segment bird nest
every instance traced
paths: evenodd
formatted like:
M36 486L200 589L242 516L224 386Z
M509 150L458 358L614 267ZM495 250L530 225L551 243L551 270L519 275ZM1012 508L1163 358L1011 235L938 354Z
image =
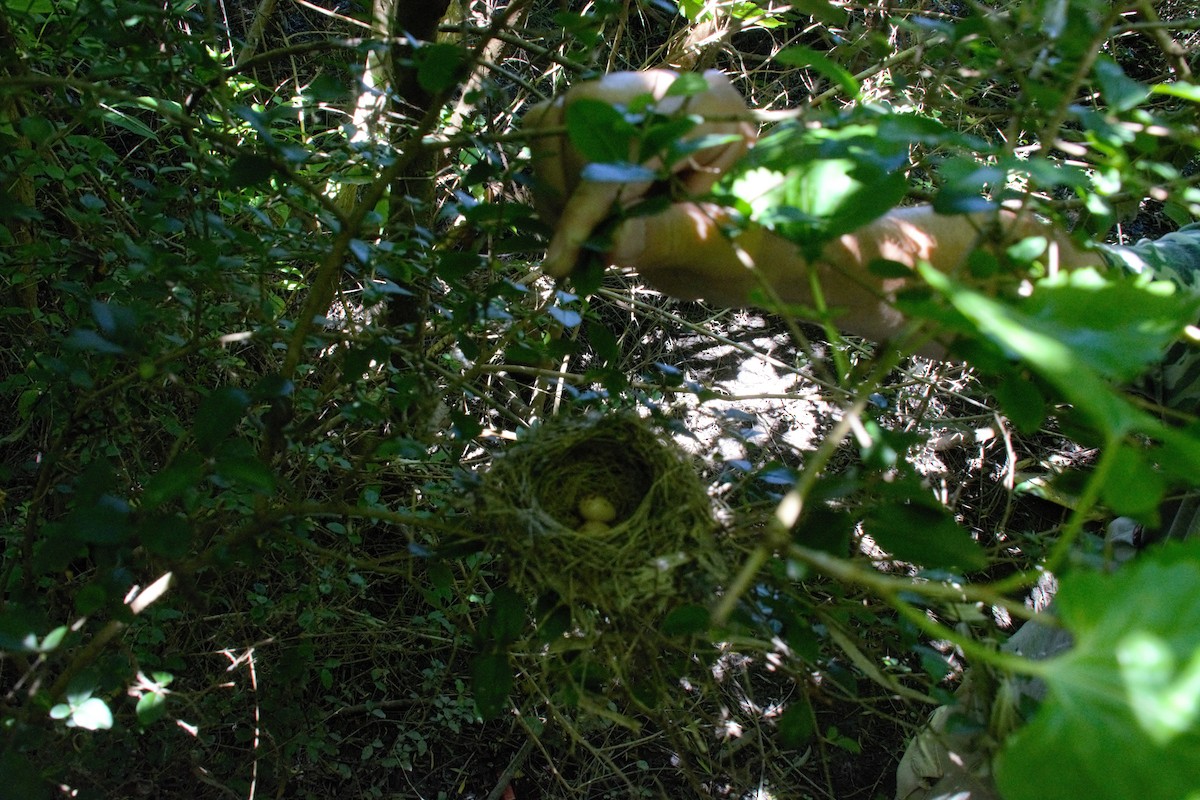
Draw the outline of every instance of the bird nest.
M504 558L511 587L528 597L555 598L572 611L574 625L590 628L584 617L614 619L620 615L661 613L672 598L679 598L684 565L704 562L714 526L709 499L694 467L673 444L662 440L647 424L630 414L582 419L557 419L541 425L497 459L483 478L477 529Z

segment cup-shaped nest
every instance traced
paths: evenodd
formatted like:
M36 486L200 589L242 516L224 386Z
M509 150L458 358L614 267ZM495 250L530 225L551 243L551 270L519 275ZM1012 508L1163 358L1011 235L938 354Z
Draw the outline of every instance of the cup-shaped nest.
M607 615L638 609L639 613L661 607L676 594L679 568L696 561L710 541L714 526L709 498L694 466L672 442L662 440L646 423L631 414L581 419L554 419L539 426L495 460L483 478L476 530L506 562L509 581L516 590L538 598L553 594L574 610L590 608Z

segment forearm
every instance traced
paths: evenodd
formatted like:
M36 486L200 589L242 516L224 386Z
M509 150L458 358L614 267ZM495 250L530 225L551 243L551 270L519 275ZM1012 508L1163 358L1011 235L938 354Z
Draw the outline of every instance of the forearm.
M656 216L628 221L620 232L611 259L619 265L635 268L656 288L683 299L703 299L719 305L740 306L764 300L772 293L784 302L808 308L818 306L812 284L818 285L824 306L835 315L834 322L844 331L876 340L886 339L899 331L906 321L892 304L897 293L911 284L908 278L882 278L869 270L872 262L883 258L913 268L921 261L949 274L961 269L972 250L985 241L1015 242L1030 236L1043 236L1051 242L1046 261L1071 267L1100 263L1098 255L1075 247L1066 235L1031 217L1004 212L1002 217L937 215L927 206L898 209L854 232L829 242L815 261L808 262L794 243L754 225L731 239L722 233L723 211L714 205L680 204Z

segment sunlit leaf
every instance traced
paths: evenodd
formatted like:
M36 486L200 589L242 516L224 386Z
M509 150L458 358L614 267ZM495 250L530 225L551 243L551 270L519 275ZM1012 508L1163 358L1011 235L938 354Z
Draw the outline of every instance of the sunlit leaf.
M1032 800L1050 797L1087 797L1096 800L1126 800L1131 797L1164 800L1195 797L1200 770L1200 592L1200 542L1174 544L1143 556L1113 573L1072 572L1063 578L1056 600L1060 621L1075 636L1072 650L1044 664L1048 695L1033 721L1014 735L996 763L997 784L1006 800Z
M136 713L139 723L143 726L148 726L161 719L167 714L167 702L165 693L150 691L143 694L139 699L136 705Z
M113 724L113 717L111 711L105 701L99 698L92 697L85 700L77 706L73 706L70 717L67 722L68 727L78 727L87 730L105 730L111 728Z

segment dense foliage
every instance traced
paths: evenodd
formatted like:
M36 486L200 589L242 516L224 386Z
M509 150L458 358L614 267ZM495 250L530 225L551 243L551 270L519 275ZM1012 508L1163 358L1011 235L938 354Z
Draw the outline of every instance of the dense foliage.
M1010 741L997 765L1005 797L1186 797L1200 771L1198 546L1173 543L1110 575L1102 521L1119 513L1153 524L1160 502L1200 482L1200 429L1188 411L1167 411L1124 389L1196 320L1197 300L1144 281L1048 269L1037 241L974 257L960 275L933 274L900 301L914 323L904 337L875 349L839 336L834 309L715 310L648 294L631 277L590 271L557 286L536 271L549 231L532 209L522 111L590 74L663 65L726 70L772 129L752 159L718 191L726 204L808 247L905 203L927 200L948 215L1014 201L1087 237L1128 241L1200 218L1197 23L1188 2L1050 0L998 3L701 2L534 2L146 3L129 0L1 0L0 18L0 393L8 411L1 426L0 795L18 797L632 797L889 797L904 741L959 684L965 660L987 685L991 747ZM715 557L683 552L660 571L680 576L653 615L593 614L605 647L580 646L580 610L508 578L527 569L479 523L477 495L494 458L547 419L636 414L690 454L720 523ZM569 121L567 133L584 152L670 154L693 122L604 105ZM1040 664L997 651L1040 573L1062 578L1061 622L1078 636L1069 656ZM1052 691L1041 711L1004 706L1016 676L1041 676ZM950 332L972 369L910 357L933 335ZM750 169L775 173L779 190L750 202L738 189ZM677 554L646 552L647 568Z

